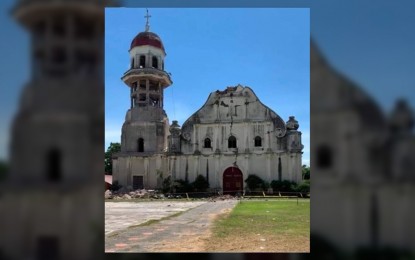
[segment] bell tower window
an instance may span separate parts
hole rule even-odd
[[[143,138],[139,138],[138,141],[138,152],[144,152],[144,140]]]
[[[140,56],[140,60],[139,64],[140,68],[144,68],[145,66],[145,60],[146,60],[144,55],[142,55]]]
[[[228,148],[237,148],[237,141],[235,137],[234,136],[230,136],[228,140]]]
[[[158,60],[156,56],[153,56],[152,59],[152,66],[153,68],[157,68],[158,70]]]
[[[131,68],[134,68],[134,58],[132,58],[131,63]]]
[[[47,179],[52,182],[56,182],[60,180],[61,180],[62,174],[62,156],[60,150],[59,150],[55,148],[49,151],[47,155]]]

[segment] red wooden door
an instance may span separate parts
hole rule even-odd
[[[224,171],[223,176],[223,193],[226,194],[234,194],[238,192],[242,192],[243,190],[243,177],[242,173],[239,168],[235,167],[229,167]]]

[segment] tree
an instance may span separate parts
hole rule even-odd
[[[117,152],[119,152],[121,151],[121,147],[120,143],[113,143],[111,142],[105,153],[105,173],[108,174],[112,175],[112,155]]]
[[[310,178],[310,167],[306,165],[303,165],[302,168],[302,172],[303,180],[309,180]]]

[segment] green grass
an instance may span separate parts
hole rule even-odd
[[[245,233],[263,233],[263,232],[275,234],[295,234],[309,235],[309,227],[310,211],[309,202],[300,201],[297,206],[296,201],[243,201],[237,205],[227,218],[220,220],[214,228],[219,236],[225,236],[230,233],[238,232]]]
[[[221,245],[228,243],[228,241],[240,238],[247,240],[255,240],[259,237],[266,238],[268,246],[271,242],[280,243],[282,240],[287,246],[285,247],[291,249],[290,244],[309,243],[310,223],[310,203],[308,199],[300,199],[297,205],[297,200],[282,200],[260,201],[241,201],[230,213],[230,214],[219,219],[215,223],[212,231],[212,241],[218,242],[214,244],[220,245],[216,249],[225,248]],[[297,250],[293,246],[292,250]],[[241,239],[241,243],[245,242]]]

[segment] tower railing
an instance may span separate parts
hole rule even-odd
[[[171,79],[169,73],[163,70],[162,70],[155,68],[132,68],[125,72],[123,76],[125,76],[129,74],[137,73],[141,72],[148,73],[152,73],[159,74],[161,76],[166,76],[171,82]]]

